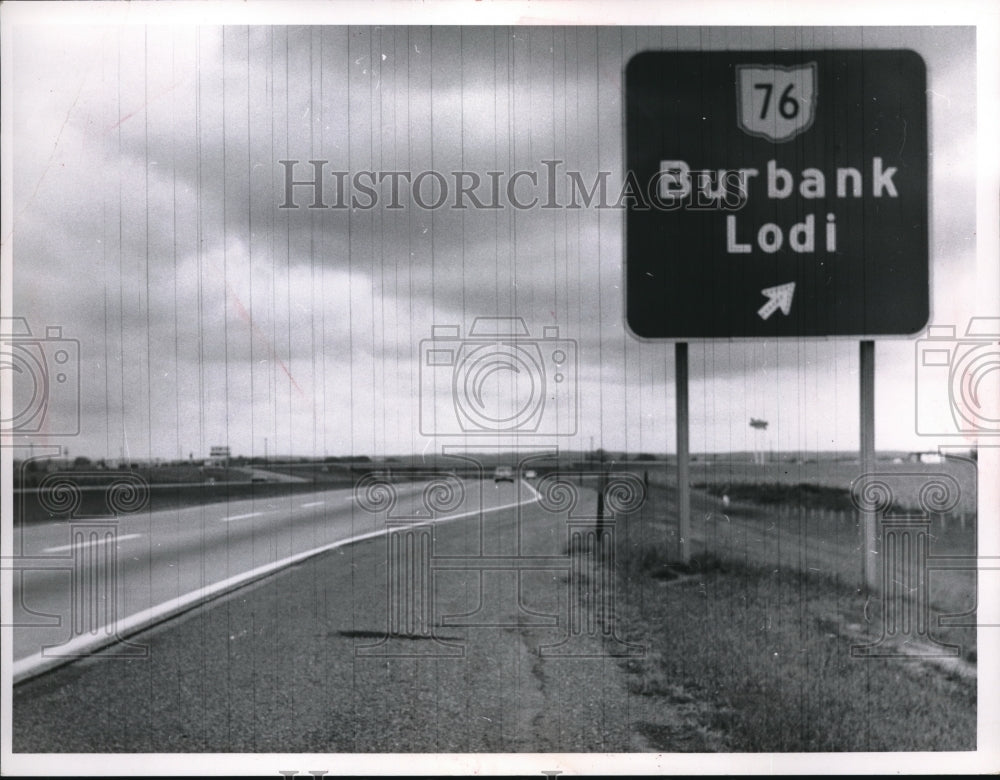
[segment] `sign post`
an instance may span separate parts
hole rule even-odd
[[[678,548],[680,562],[687,564],[690,560],[690,492],[689,469],[689,424],[688,401],[688,343],[678,341],[675,345],[676,422],[678,501],[678,529],[679,543]]]
[[[866,474],[874,468],[874,337],[917,333],[929,319],[928,169],[926,71],[922,58],[912,50],[841,50],[785,51],[641,52],[630,60],[625,71],[627,200],[625,282],[626,322],[637,338],[676,341],[678,486],[681,557],[687,560],[690,516],[688,476],[687,346],[691,340],[849,337],[861,341],[861,465]],[[874,584],[874,518],[863,518],[866,583]]]
[[[860,390],[860,462],[862,475],[874,474],[875,466],[874,399],[874,377],[875,371],[874,340],[861,340],[860,345],[859,362]],[[860,511],[861,541],[863,548],[864,583],[870,594],[877,589],[878,583],[876,564],[876,529],[877,515],[873,510]]]

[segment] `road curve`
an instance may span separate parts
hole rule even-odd
[[[143,656],[145,649],[122,640],[165,619],[315,555],[386,533],[386,516],[359,491],[341,489],[259,499],[251,499],[76,522],[57,521],[24,527],[15,541],[13,612],[13,681],[17,683],[112,644],[122,656]],[[394,484],[394,514],[421,516],[426,483]],[[485,499],[478,482],[464,481],[464,506],[479,506]],[[462,508],[435,516],[436,523],[457,518],[473,510]],[[523,496],[508,496],[508,501],[535,500],[531,487],[524,483]]]

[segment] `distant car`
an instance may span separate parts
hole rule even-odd
[[[537,479],[537,473],[533,468],[525,470],[523,475],[525,479]]]
[[[514,472],[512,468],[508,466],[499,466],[495,468],[493,479],[496,484],[502,481],[514,482]]]

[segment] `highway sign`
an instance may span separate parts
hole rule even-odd
[[[819,51],[645,52],[634,56],[626,68],[626,163],[635,196],[627,199],[626,306],[628,325],[640,337],[667,339],[906,335],[923,329],[929,317],[926,71],[920,55],[908,50],[823,50]]]

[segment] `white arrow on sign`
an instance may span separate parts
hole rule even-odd
[[[762,319],[767,320],[776,310],[780,309],[784,315],[788,315],[791,308],[795,287],[795,282],[789,283],[768,288],[762,289],[761,293],[769,299],[757,312]]]

